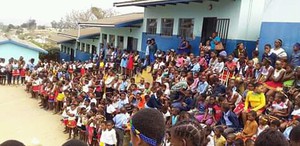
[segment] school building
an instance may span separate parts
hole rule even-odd
[[[22,56],[27,63],[32,57],[35,61],[36,64],[39,60],[39,54],[42,53],[46,54],[49,52],[45,50],[30,42],[16,38],[2,38],[0,35],[0,59],[5,59],[5,63],[8,63],[9,58],[13,58],[17,60]]]
[[[249,56],[256,47],[256,43],[259,38],[259,47],[260,53],[262,53],[264,44],[269,43],[273,46],[275,39],[280,38],[283,40],[283,46],[287,51],[291,55],[293,43],[300,41],[300,17],[297,12],[297,7],[300,3],[300,0],[290,0],[286,1],[280,0],[171,0],[140,0],[138,1],[126,1],[114,3],[114,7],[126,7],[131,6],[144,7],[144,13],[134,13],[121,15],[90,22],[83,22],[79,23],[79,28],[84,27],[98,27],[98,30],[101,30],[99,37],[98,43],[109,44],[122,49],[136,50],[140,51],[142,56],[146,48],[146,42],[148,38],[155,38],[157,44],[159,49],[164,51],[178,48],[183,38],[187,39],[191,43],[193,53],[199,54],[199,44],[209,38],[214,31],[218,32],[228,53],[231,53],[236,47],[237,43],[243,42],[246,47]]]
[[[100,33],[101,29],[99,28],[95,28],[91,27],[89,28],[85,28],[77,30],[70,30],[50,36],[48,40],[53,41],[59,44],[60,52],[60,59],[64,59],[66,61],[71,61],[78,60],[85,61],[91,59],[92,55],[93,52],[97,51],[97,50],[99,43]]]

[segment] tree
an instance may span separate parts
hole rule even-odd
[[[36,29],[37,25],[36,20],[32,19],[29,19],[28,21],[22,24],[21,25],[22,28],[26,28],[30,30],[32,30]]]
[[[102,19],[106,17],[110,17],[115,15],[117,13],[112,9],[110,9],[104,10],[100,8],[95,7],[91,7],[90,9],[83,11],[74,11],[74,10],[66,15],[66,16],[59,21],[52,21],[51,24],[52,28],[63,29],[76,29],[77,27],[78,22],[92,21],[93,20]]]

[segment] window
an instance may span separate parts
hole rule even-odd
[[[157,19],[147,19],[147,28],[146,32],[149,34],[156,34],[157,30]]]
[[[115,35],[109,35],[109,42],[110,46],[113,46],[111,47],[115,46]]]
[[[63,52],[66,53],[67,53],[67,47],[65,45],[63,48]]]
[[[60,46],[60,51],[63,52],[63,45]]]
[[[85,50],[85,44],[83,43],[81,43],[81,47],[80,51],[84,52]]]
[[[169,19],[163,18],[161,24],[161,35],[170,36],[172,36],[173,32],[173,29],[174,19]]]
[[[70,48],[68,46],[67,50],[67,54],[71,54]]]
[[[120,49],[124,49],[124,37],[122,36],[118,36],[117,39],[117,48]]]
[[[86,53],[90,53],[90,44],[86,44]]]
[[[179,30],[178,35],[184,38],[192,38],[193,36],[194,23],[194,19],[179,19]]]
[[[80,50],[80,42],[77,42],[77,46],[76,50]]]
[[[107,43],[107,34],[102,34],[102,43],[105,44]]]

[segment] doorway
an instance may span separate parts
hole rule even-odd
[[[74,50],[75,49],[71,48],[70,59],[70,61],[74,61]]]
[[[128,36],[127,50],[130,51],[136,51],[137,49],[138,39],[137,38],[129,37]]]
[[[209,37],[213,34],[212,33],[216,31],[217,21],[217,17],[204,17],[203,20],[202,32],[201,37],[201,42],[204,43],[205,43],[206,40],[210,38]]]

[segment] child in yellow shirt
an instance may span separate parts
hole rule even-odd
[[[225,146],[226,142],[226,140],[224,136],[222,136],[222,134],[224,131],[224,129],[222,127],[218,126],[214,129],[215,136],[214,134],[214,138],[213,136],[215,146]]]

